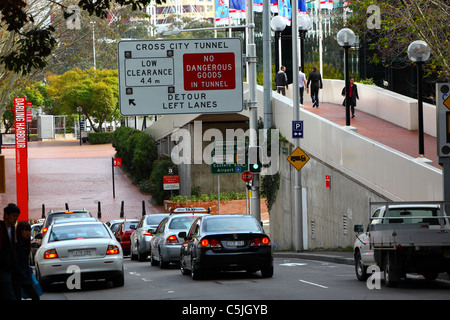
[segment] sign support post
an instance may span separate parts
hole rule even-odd
[[[26,111],[26,97],[15,97],[14,100],[15,133],[15,144],[16,166],[16,188],[17,204],[21,211],[19,218],[20,221],[27,221],[29,216],[28,209],[28,176],[27,153],[27,134]]]

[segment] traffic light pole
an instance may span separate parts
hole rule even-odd
[[[248,102],[249,108],[249,128],[250,126],[249,148],[254,147],[258,145],[257,140],[257,90],[256,67],[256,46],[254,42],[254,28],[247,28],[248,32],[247,54],[248,72],[249,94],[249,98]],[[258,221],[261,221],[259,185],[259,173],[254,173],[252,183],[250,203],[251,213]],[[247,25],[254,25],[253,12],[253,0],[247,0]]]

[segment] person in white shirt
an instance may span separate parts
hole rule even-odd
[[[304,91],[306,87],[307,83],[305,74],[302,72],[302,68],[303,67],[299,66],[299,82],[300,104],[303,105],[303,99]]]

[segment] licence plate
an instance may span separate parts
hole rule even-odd
[[[242,246],[244,245],[244,241],[227,241],[227,246],[230,247],[235,247]]]
[[[91,255],[91,250],[87,249],[82,249],[78,250],[73,250],[72,252],[73,256],[87,256]]]

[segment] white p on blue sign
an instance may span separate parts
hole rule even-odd
[[[303,138],[303,121],[292,121],[292,138]]]

